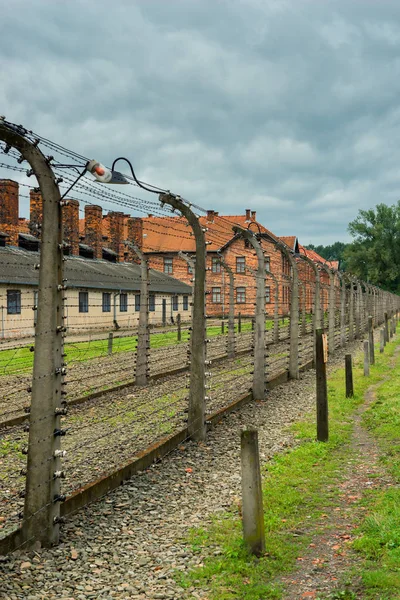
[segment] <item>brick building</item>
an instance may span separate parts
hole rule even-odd
[[[254,271],[258,268],[254,250],[244,239],[234,233],[232,228],[236,225],[252,230],[258,235],[266,258],[266,312],[269,317],[274,313],[276,285],[278,293],[279,315],[287,315],[290,308],[290,266],[286,257],[276,246],[276,242],[283,242],[294,254],[305,253],[316,262],[325,262],[318,254],[299,245],[296,236],[286,236],[279,238],[257,221],[255,212],[247,208],[242,215],[220,215],[212,209],[200,219],[207,241],[207,315],[212,316],[226,316],[229,309],[229,276],[220,259],[230,268],[234,276],[235,314],[253,315],[256,289]],[[90,259],[101,259],[111,262],[138,262],[134,252],[123,244],[125,240],[134,241],[147,256],[150,267],[190,285],[194,282],[192,268],[186,258],[195,258],[195,241],[191,228],[183,217],[133,217],[122,212],[111,211],[104,215],[100,205],[85,205],[83,219],[79,219],[79,202],[70,199],[63,210],[64,254],[72,256],[79,256]],[[11,180],[0,180],[0,246],[17,246],[29,250],[39,251],[43,204],[40,193],[30,190],[30,220],[19,218],[19,200],[18,183]],[[311,310],[313,298],[310,283],[314,276],[311,268],[302,261],[298,264],[302,283],[300,293],[305,295],[307,311]],[[322,304],[327,307],[329,276],[322,270],[321,275]]]

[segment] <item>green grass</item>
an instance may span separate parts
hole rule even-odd
[[[188,541],[194,551],[206,555],[202,565],[187,574],[177,573],[176,577],[182,587],[197,586],[207,589],[207,597],[216,600],[243,600],[278,599],[282,597],[282,590],[277,580],[279,575],[291,571],[310,541],[310,533],[315,534],[327,526],[324,516],[334,504],[339,492],[338,484],[343,477],[343,465],[352,455],[350,441],[352,433],[352,416],[356,407],[363,402],[365,390],[372,384],[381,381],[388,370],[388,364],[396,346],[392,343],[386,347],[385,354],[377,356],[377,364],[371,368],[371,375],[368,379],[363,376],[362,357],[356,358],[354,371],[355,396],[351,399],[345,399],[344,370],[340,369],[330,376],[328,385],[330,421],[330,438],[328,443],[315,442],[315,414],[308,415],[291,428],[297,440],[294,448],[275,457],[263,471],[263,491],[265,512],[266,552],[259,560],[250,556],[242,542],[242,527],[238,506],[234,506],[224,514],[216,517],[209,528],[191,529]],[[352,600],[355,596],[351,590],[343,589],[328,597],[334,599]]]
[[[364,504],[368,510],[368,514],[358,531],[359,536],[354,545],[355,549],[360,552],[364,559],[364,563],[362,571],[362,579],[365,590],[365,599],[393,600],[400,597],[400,430],[400,364],[397,360],[395,365],[390,374],[390,378],[379,387],[376,394],[376,399],[364,415],[364,424],[376,438],[380,448],[382,465],[391,475],[395,484],[386,490],[371,490],[364,500]]]
[[[34,353],[31,351],[32,345],[29,345],[15,349],[0,351],[0,376],[8,376],[20,373],[27,373],[32,370]],[[66,360],[69,363],[81,362],[108,355],[108,339],[83,342],[69,343],[65,344]],[[150,342],[151,348],[159,348],[178,345],[178,344],[187,342],[189,338],[189,333],[186,329],[182,329],[182,338],[181,342],[177,342],[177,332],[175,331],[160,333],[153,332],[150,336]],[[135,352],[137,344],[137,336],[126,336],[124,337],[115,337],[113,341],[113,354],[117,354],[123,352]],[[210,337],[221,335],[221,327],[219,326],[211,326],[207,328],[207,336]],[[251,331],[251,321],[242,321],[242,332],[246,332]],[[227,323],[225,323],[225,336],[227,332]],[[235,330],[237,333],[238,327],[236,322]]]

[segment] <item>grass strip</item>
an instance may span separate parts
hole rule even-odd
[[[397,358],[389,377],[377,390],[375,400],[363,416],[363,424],[375,438],[378,444],[382,466],[392,478],[392,484],[386,489],[369,490],[362,501],[368,513],[358,530],[359,537],[354,541],[354,547],[364,558],[361,574],[365,599],[393,600],[400,598],[400,430],[400,362]]]
[[[369,378],[363,377],[362,356],[356,358],[353,372],[355,389],[355,396],[351,399],[345,399],[344,369],[339,369],[330,374],[328,384],[330,423],[330,438],[328,443],[315,442],[315,416],[313,412],[291,427],[295,438],[294,447],[276,456],[263,467],[263,488],[265,515],[266,553],[259,559],[250,556],[243,545],[240,506],[234,506],[227,512],[214,518],[209,527],[192,529],[188,540],[193,550],[199,554],[201,565],[188,573],[175,575],[182,587],[200,587],[205,590],[209,599],[228,600],[236,599],[245,600],[278,599],[282,597],[282,589],[275,581],[278,576],[291,571],[309,544],[311,534],[318,534],[319,522],[324,528],[323,518],[334,504],[339,492],[338,483],[343,480],[343,465],[351,454],[352,416],[357,406],[363,402],[366,389],[372,384],[380,382],[388,371],[390,360],[394,353],[395,343],[387,345],[384,356],[379,354]]]

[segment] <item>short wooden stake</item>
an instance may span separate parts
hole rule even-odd
[[[369,360],[370,364],[375,364],[375,360],[374,341],[373,320],[373,316],[368,316],[368,334],[369,340],[368,338],[369,344]]]
[[[364,341],[364,376],[368,376],[370,375],[369,360],[369,343],[368,341]]]
[[[345,356],[345,371],[346,393],[346,398],[353,397],[354,395],[353,381],[352,364],[352,356],[349,354]]]
[[[322,329],[316,329],[316,350],[315,357],[316,379],[316,400],[317,422],[317,440],[323,442],[328,441],[329,434],[328,419],[328,399],[327,388],[326,365],[326,359],[327,353],[324,349],[324,342],[326,345],[326,336],[324,336]]]
[[[388,314],[386,311],[384,314],[384,323],[385,341],[385,345],[389,340],[389,327],[388,318]]]
[[[179,312],[177,315],[177,341],[180,342],[182,338],[181,333],[181,316]]]
[[[224,321],[221,321],[221,333],[224,334],[225,327],[223,326],[225,325]]]
[[[380,353],[384,353],[385,341],[384,329],[380,329]]]
[[[110,332],[108,338],[108,355],[111,355],[113,351],[113,334],[114,333]]]
[[[242,485],[242,519],[244,540],[250,552],[258,557],[263,554],[265,550],[265,535],[263,505],[258,440],[258,431],[252,427],[246,427],[241,432],[241,455]]]

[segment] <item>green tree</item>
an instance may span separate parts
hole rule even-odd
[[[400,292],[400,200],[395,205],[389,206],[382,204],[377,205],[375,209],[365,210],[360,210],[356,219],[349,224],[348,229],[354,241],[345,248],[344,256],[346,263],[346,269],[360,278],[393,292]]]
[[[342,264],[343,258],[343,254],[347,244],[342,242],[338,241],[328,246],[308,244],[307,248],[313,250],[326,260],[339,260]]]

